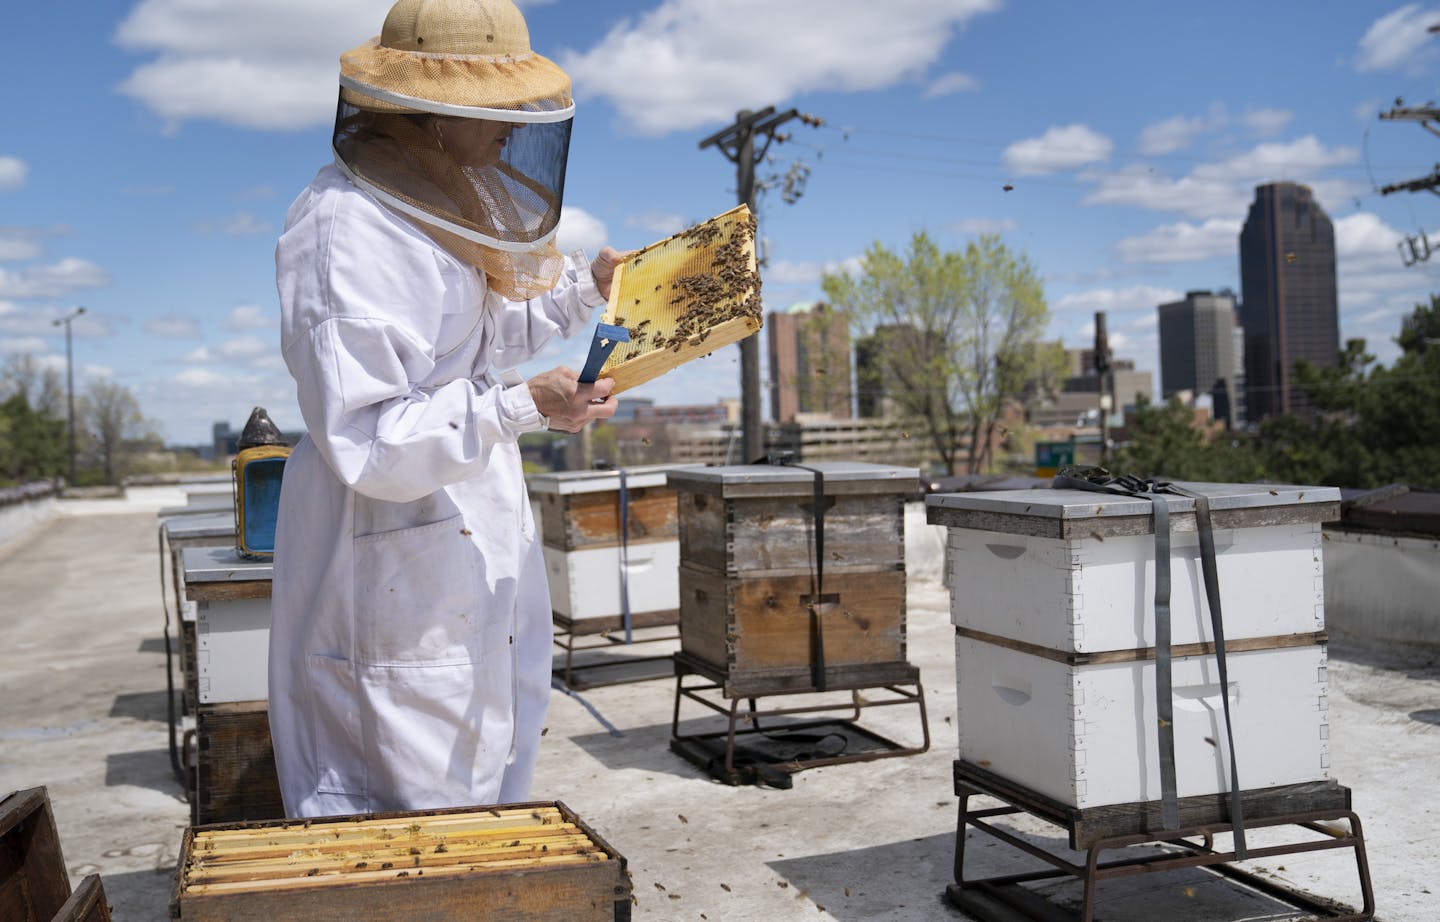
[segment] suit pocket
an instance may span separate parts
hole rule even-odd
[[[480,658],[483,613],[481,607],[485,565],[460,515],[434,523],[354,538],[354,645],[356,662],[368,665],[440,665],[478,662]]]
[[[353,663],[348,661],[311,653],[307,658],[311,692],[310,710],[314,761],[317,771],[316,792],[323,794],[341,794],[361,798],[367,795],[367,761],[363,740],[364,712],[366,708],[360,696],[360,686]]]

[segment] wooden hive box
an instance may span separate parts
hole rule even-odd
[[[621,574],[625,576],[632,623],[637,626],[674,625],[678,616],[678,516],[675,491],[666,484],[667,466],[626,468],[624,493],[625,547],[621,549],[621,479],[619,471],[582,471],[535,475],[528,479],[529,490],[539,500],[544,553],[554,613],[561,619],[609,629],[619,628],[622,615]]]
[[[13,792],[0,800],[0,918],[8,922],[50,922],[71,895],[69,879],[46,788],[40,787]]]
[[[262,701],[201,705],[196,712],[194,783],[191,798],[192,823],[199,825],[280,818],[285,815],[277,778],[268,720],[268,702]]]
[[[928,496],[928,521],[947,526],[951,565],[951,617],[955,627],[960,759],[1069,806],[1084,808],[1150,802],[1160,797],[1155,699],[1153,512],[1148,499],[1072,490],[1019,491]],[[1200,560],[1193,499],[1166,496],[1171,515],[1171,599],[1174,723],[1179,796],[1215,795],[1230,789],[1222,694],[1230,698],[1241,787],[1250,790],[1325,780],[1329,764],[1321,522],[1338,514],[1338,490],[1320,487],[1184,484],[1210,498],[1226,642],[1229,688],[1220,689]]]
[[[755,465],[689,469],[670,472],[669,481],[678,492],[680,523],[680,625],[682,653],[722,676],[730,692],[780,693],[810,688],[820,644],[828,687],[856,687],[914,679],[906,662],[904,501],[917,491],[917,469],[847,462],[819,462],[806,467]],[[823,597],[819,609],[821,643],[817,645],[811,611],[818,573],[815,565],[814,472],[819,469],[825,481]]]
[[[603,922],[629,918],[631,889],[625,859],[563,804],[556,802],[337,817],[193,828],[185,832],[170,908],[171,918],[192,922],[238,922],[264,918],[268,922],[418,922],[478,918],[516,922]]]

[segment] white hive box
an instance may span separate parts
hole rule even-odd
[[[187,597],[197,602],[195,666],[198,698],[201,704],[268,700],[268,652],[271,617],[270,585],[273,569],[271,562],[241,559],[233,547],[187,547],[181,552]]]
[[[959,758],[1068,805],[1083,808],[1159,800],[1161,792],[1154,694],[1154,660],[1073,665],[960,636],[956,640]],[[1230,703],[1242,791],[1324,780],[1329,768],[1325,646],[1313,645],[1227,654]],[[1213,655],[1176,658],[1172,666],[1177,793],[1181,798],[1229,791],[1229,767],[1218,673]]]
[[[1075,807],[1146,802],[1160,797],[1154,697],[1154,511],[1149,499],[1073,490],[1024,491],[936,495],[926,499],[929,522],[947,526],[951,560],[952,620],[956,626],[960,759]],[[1322,544],[1319,523],[1338,516],[1339,493],[1334,488],[1258,485],[1182,484],[1210,498],[1229,667],[1230,695],[1241,786],[1248,789],[1324,780],[1328,766],[1328,726],[1326,722]],[[1224,726],[1192,499],[1170,495],[1172,638],[1176,756],[1180,797],[1228,791]]]
[[[679,548],[675,491],[666,486],[667,465],[625,469],[623,503],[626,528],[623,550],[621,539],[622,496],[620,471],[575,471],[531,476],[526,483],[540,511],[540,522],[552,607],[558,618],[573,621],[623,618],[622,578],[627,592],[630,613],[651,625],[676,623],[679,608],[678,581]]]

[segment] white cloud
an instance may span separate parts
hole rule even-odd
[[[183,387],[189,387],[205,389],[212,388],[228,388],[234,386],[235,380],[233,376],[216,372],[206,368],[190,368],[179,373],[172,378],[173,382]]]
[[[754,108],[811,91],[852,92],[882,89],[920,78],[937,59],[954,33],[976,16],[1000,8],[1000,0],[896,0],[882,5],[864,0],[729,0],[666,0],[639,17],[622,19],[595,47],[583,52],[562,49],[554,57],[572,75],[579,97],[605,97],[616,107],[621,120],[642,134],[657,135],[732,119],[739,108]]]
[[[562,253],[568,253],[576,249],[583,249],[592,260],[608,239],[608,230],[602,221],[580,208],[568,205],[563,207],[558,225],[556,237],[557,246]]]
[[[1419,4],[1410,3],[1397,9],[1374,21],[1360,41],[1354,64],[1356,70],[1360,72],[1405,68],[1413,73],[1422,67],[1425,59],[1433,56],[1421,50],[1431,40],[1428,28],[1440,21],[1440,11],[1422,8]]]
[[[25,184],[28,172],[27,164],[21,159],[10,156],[0,156],[0,190],[19,188]]]
[[[1257,135],[1266,137],[1278,134],[1286,128],[1293,118],[1293,113],[1285,110],[1271,108],[1249,109],[1239,120],[1248,127]]]
[[[0,228],[0,262],[13,261],[17,262],[31,260],[40,256],[42,249],[31,233],[19,228]]]
[[[218,352],[221,358],[228,361],[245,363],[266,357],[272,353],[278,351],[278,345],[268,340],[252,336],[243,336],[232,339],[221,344],[218,348]]]
[[[216,360],[214,353],[206,346],[201,346],[184,355],[181,359],[182,363],[194,365],[208,365],[214,363]]]
[[[820,262],[816,261],[796,262],[785,260],[775,260],[763,268],[763,284],[787,285],[792,284],[818,284],[822,275],[848,273],[854,276],[863,271],[861,257],[852,257],[842,260]]]
[[[1238,236],[1242,222],[1234,219],[1215,218],[1199,224],[1184,222],[1161,226],[1144,235],[1124,238],[1115,245],[1115,252],[1122,261],[1128,263],[1164,263],[1200,261],[1226,256],[1234,257],[1238,251]]]
[[[232,309],[223,325],[226,330],[237,331],[269,329],[278,326],[278,317],[270,313],[268,309],[257,305],[241,305]]]
[[[1246,213],[1255,185],[1278,181],[1296,181],[1308,184],[1321,202],[1346,200],[1365,190],[1355,182],[1318,178],[1328,169],[1358,162],[1359,154],[1355,148],[1343,146],[1328,148],[1311,135],[1285,143],[1267,142],[1227,160],[1198,166],[1184,177],[1172,178],[1138,163],[1116,171],[1092,173],[1083,177],[1097,183],[1083,203],[1117,205],[1171,211],[1197,218],[1233,217]]]
[[[113,366],[87,363],[82,365],[78,371],[80,376],[87,379],[96,378],[113,378],[115,375],[115,370]]]
[[[1339,271],[1369,271],[1389,269],[1403,275],[1403,268],[1398,247],[1404,235],[1387,225],[1374,214],[1362,212],[1346,216],[1334,222],[1337,267]]]
[[[102,268],[84,260],[73,258],[66,258],[52,265],[28,267],[17,272],[8,272],[0,268],[0,297],[11,298],[59,298],[83,288],[102,287],[109,284],[110,278]]]
[[[1150,155],[1170,153],[1190,146],[1196,137],[1210,127],[1210,121],[1200,116],[1174,116],[1174,117],[1146,126],[1139,136],[1139,153]]]
[[[1102,311],[1109,313],[1137,310],[1152,310],[1162,303],[1172,302],[1183,298],[1183,292],[1174,289],[1151,286],[1134,286],[1126,288],[1101,288],[1067,294],[1049,304],[1054,312],[1084,312],[1091,313]]]
[[[222,232],[229,236],[255,236],[273,233],[273,228],[271,224],[260,219],[251,212],[241,212],[224,221],[222,225]]]
[[[681,214],[657,211],[648,211],[627,217],[625,222],[626,226],[639,228],[659,238],[667,237],[685,229],[691,223]]]
[[[194,317],[182,315],[170,314],[150,318],[145,321],[143,329],[148,334],[165,338],[178,339],[196,339],[199,334],[199,325]]]
[[[1107,160],[1113,149],[1113,141],[1081,124],[1051,127],[1041,136],[1020,141],[1009,146],[1002,154],[1002,163],[1019,174],[1046,174],[1080,167]]]
[[[37,337],[15,337],[13,338],[0,338],[0,353],[7,354],[37,354],[46,352],[48,347],[44,339]]]
[[[925,98],[935,98],[949,95],[960,92],[972,92],[978,90],[979,86],[978,82],[973,76],[960,72],[953,72],[941,76],[930,82],[925,91]]]
[[[158,55],[135,69],[117,89],[141,102],[174,127],[188,119],[212,119],[252,128],[288,131],[333,120],[339,53],[377,34],[391,4],[389,0],[255,0],[240,4],[219,4],[206,0],[140,0],[117,29],[113,41],[129,51]]]

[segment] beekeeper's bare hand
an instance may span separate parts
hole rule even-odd
[[[527,383],[537,408],[541,414],[549,419],[549,428],[554,431],[576,433],[592,420],[613,418],[618,402],[610,396],[615,384],[612,378],[600,378],[592,384],[579,383],[577,371],[562,366],[529,378]]]
[[[635,251],[627,251],[621,252],[610,246],[604,246],[591,264],[591,270],[596,285],[602,295],[608,300],[616,266]]]

